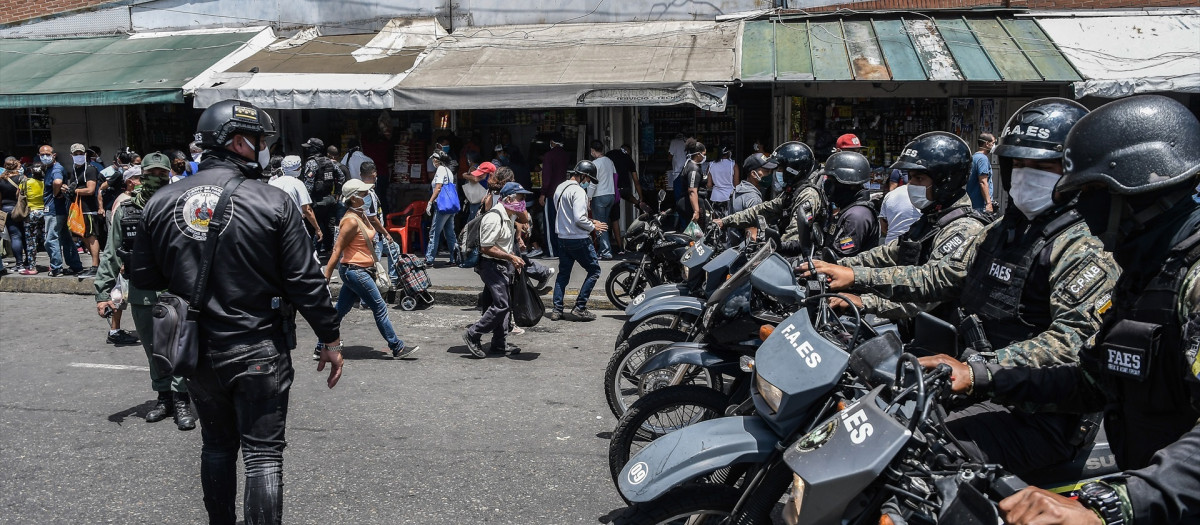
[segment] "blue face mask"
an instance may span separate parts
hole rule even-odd
[[[369,193],[363,198],[364,202],[363,207],[366,209],[371,209],[372,207],[372,198],[370,193]]]
[[[778,192],[782,190],[784,186],[784,182],[782,172],[774,172],[774,191]]]
[[[443,152],[448,153],[450,152],[450,146],[448,145],[443,145],[441,148]]]
[[[46,154],[48,155],[40,155],[39,157],[43,164],[49,164],[53,163],[54,159],[53,155]]]
[[[586,181],[580,183],[581,189],[582,187],[585,191],[587,190],[592,186],[591,182],[586,182]]]

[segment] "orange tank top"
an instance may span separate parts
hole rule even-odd
[[[358,226],[359,230],[355,232],[348,245],[343,251],[341,257],[341,263],[367,268],[373,267],[374,263],[374,247],[368,245],[361,232],[365,232],[367,239],[374,241],[376,230],[369,225],[366,221],[358,220]]]

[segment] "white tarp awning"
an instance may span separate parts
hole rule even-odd
[[[1183,92],[1200,93],[1200,14],[1150,14],[1128,16],[1094,16],[1062,18],[1034,16],[1041,27],[1085,79],[1074,83],[1075,97],[1092,96],[1114,98],[1149,92]]]
[[[724,110],[727,88],[720,86],[736,79],[736,54],[740,22],[671,22],[527,25],[461,29],[438,41],[394,90],[395,109],[478,109],[672,105],[686,103],[712,110]]]
[[[202,109],[222,100],[236,98],[269,109],[387,109],[394,106],[393,89],[414,65],[424,51],[446,32],[433,18],[421,19],[393,19],[378,33],[324,36],[314,29],[304,30],[292,37],[261,46],[257,52],[209,79],[195,91],[194,106]]]

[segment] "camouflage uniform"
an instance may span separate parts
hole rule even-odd
[[[972,242],[977,235],[985,229],[985,222],[973,215],[964,215],[946,225],[935,234],[930,244],[931,249],[927,260],[918,262],[928,265],[932,264],[954,253],[960,248]],[[889,243],[859,254],[841,259],[838,264],[849,267],[855,272],[856,277],[871,268],[883,268],[908,265],[912,255],[902,253],[905,242],[915,242],[915,239],[909,239],[907,233]],[[874,294],[868,294],[861,297],[863,305],[862,313],[871,313],[884,318],[895,320],[912,318],[921,312],[929,312],[938,306],[940,302],[903,302],[891,300]],[[923,215],[919,222],[935,223],[942,216],[959,208],[972,206],[968,197],[964,195],[948,210],[938,216]]]
[[[757,217],[762,216],[768,225],[779,225],[786,221],[781,238],[781,242],[800,241],[796,220],[792,220],[802,209],[811,224],[823,224],[827,215],[824,200],[816,188],[806,184],[798,190],[792,200],[792,207],[785,210],[787,195],[784,194],[723,218],[722,222],[728,227],[757,227]]]
[[[1091,234],[1084,223],[1077,222],[1055,237],[1040,251],[1044,254],[1048,248],[1049,313],[1051,321],[1047,329],[1031,337],[995,349],[999,364],[1041,366],[1076,362],[1078,349],[1095,334],[1100,325],[1100,315],[1108,306],[1113,288],[1120,271],[1110,254],[1103,251],[1101,242]],[[965,243],[948,256],[924,266],[856,269],[854,288],[896,301],[930,302],[966,299],[964,293],[979,293],[977,289],[982,283],[968,282],[967,275],[983,242],[992,235],[1005,235],[1007,221],[997,221],[987,227],[969,243]],[[1038,282],[1026,281],[1025,289],[1038,286]]]

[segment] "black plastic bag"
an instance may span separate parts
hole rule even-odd
[[[510,291],[511,312],[514,323],[520,327],[531,327],[537,325],[546,312],[545,304],[532,283],[526,277],[524,271],[520,271],[515,276]]]

